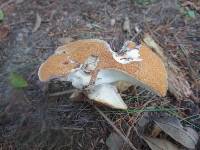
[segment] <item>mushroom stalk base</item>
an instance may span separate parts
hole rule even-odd
[[[108,84],[99,84],[101,85],[97,85],[89,89],[88,93],[87,94],[89,99],[93,100],[99,103],[104,104],[113,108],[120,109],[127,109],[127,105],[126,105],[118,92],[116,87],[114,85]]]

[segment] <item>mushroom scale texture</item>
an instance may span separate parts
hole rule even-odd
[[[168,86],[167,79],[167,73],[164,64],[160,58],[148,47],[143,43],[140,46],[140,48],[137,52],[137,57],[140,55],[141,58],[137,59],[136,57],[136,61],[131,61],[125,64],[121,63],[115,59],[117,53],[113,51],[108,43],[102,40],[94,39],[87,39],[85,40],[80,40],[73,42],[67,44],[58,48],[53,55],[48,58],[40,67],[38,73],[39,79],[42,81],[48,81],[53,78],[62,78],[68,80],[68,76],[72,77],[73,71],[79,69],[81,70],[85,63],[88,58],[92,56],[98,57],[98,61],[95,65],[95,69],[90,70],[85,72],[86,78],[91,80],[87,82],[89,87],[94,91],[95,86],[97,86],[103,84],[111,84],[120,81],[125,81],[130,83],[134,85],[138,85],[143,87],[151,91],[160,96],[165,96],[167,91]],[[126,42],[127,49],[133,49],[137,46],[134,42],[128,41],[128,43]],[[75,77],[85,80],[82,76]],[[83,89],[88,85],[82,84],[85,85],[80,87]],[[123,105],[122,110],[128,108]],[[106,86],[106,88],[100,88],[104,90],[110,86]],[[92,100],[91,91],[89,95]],[[112,106],[109,102],[109,106]],[[116,108],[120,108],[119,106]]]

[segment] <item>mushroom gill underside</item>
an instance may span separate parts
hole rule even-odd
[[[127,109],[127,105],[124,102],[119,93],[119,88],[121,93],[122,92],[126,90],[129,87],[133,85],[142,87],[154,93],[154,94],[158,94],[158,92],[156,91],[151,87],[134,78],[126,73],[120,71],[115,69],[103,69],[98,72],[96,80],[94,84],[89,86],[84,90],[87,92],[85,92],[88,98],[97,102],[108,106],[112,108],[119,109]],[[123,87],[118,87],[118,82],[122,82],[124,84]],[[72,81],[72,85],[74,84]],[[81,83],[82,84],[80,81],[79,84]]]

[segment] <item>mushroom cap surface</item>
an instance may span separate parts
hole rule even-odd
[[[102,40],[90,39],[80,40],[73,42],[67,44],[58,48],[55,52],[55,54],[51,56],[40,66],[38,74],[41,81],[47,81],[52,78],[56,77],[60,77],[67,76],[71,71],[73,69],[77,68],[79,65],[84,63],[86,59],[92,55],[98,56],[99,60],[96,70],[92,74],[92,80],[96,80],[98,73],[101,69],[109,69],[119,71],[129,76],[129,79],[134,78],[134,80],[137,80],[148,87],[152,91],[161,96],[165,96],[168,87],[167,78],[167,74],[164,63],[162,61],[152,50],[143,43],[141,46],[140,53],[142,61],[138,62],[131,62],[127,64],[123,64],[119,63],[113,58],[112,54],[112,50],[107,42]],[[133,42],[128,44],[128,48],[134,48],[135,44]]]

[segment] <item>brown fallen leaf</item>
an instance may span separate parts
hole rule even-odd
[[[155,125],[151,133],[151,137],[156,137],[160,134],[162,130],[156,125]]]
[[[6,26],[0,26],[0,41],[1,41],[7,37],[9,33],[10,29],[9,27],[5,25]]]
[[[153,49],[159,56],[160,57],[161,57],[165,62],[167,58],[165,57],[162,49],[153,39],[149,34],[145,34],[143,40],[149,47],[153,48]]]

